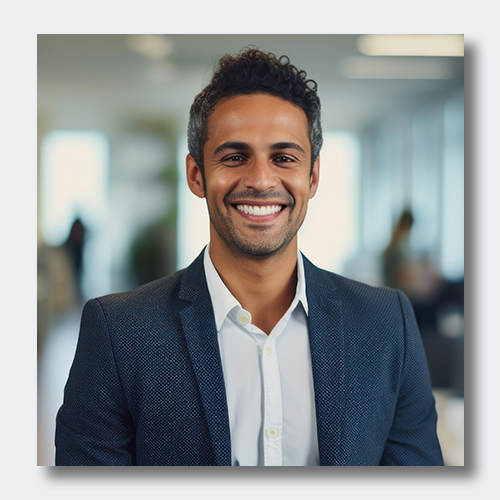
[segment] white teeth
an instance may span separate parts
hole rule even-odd
[[[247,214],[256,215],[268,215],[273,214],[278,212],[282,210],[282,205],[268,205],[264,206],[246,205],[237,205],[236,207],[238,210]]]

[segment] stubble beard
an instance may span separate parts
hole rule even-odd
[[[234,225],[230,211],[229,204],[225,204],[226,213],[224,215],[214,201],[210,203],[207,199],[207,204],[210,220],[212,225],[219,236],[229,247],[245,254],[257,257],[268,257],[278,254],[286,248],[296,235],[305,217],[305,210],[294,222],[291,218],[291,214],[295,205],[293,204],[287,206],[290,211],[287,222],[281,232],[275,237],[266,237],[264,233],[262,238],[248,236],[241,233]],[[249,228],[257,232],[265,233],[270,227],[262,224],[250,224]]]

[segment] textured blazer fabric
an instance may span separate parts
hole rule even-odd
[[[202,252],[189,268],[130,291],[90,300],[83,310],[78,346],[64,394],[64,402],[57,415],[56,438],[56,465],[231,466],[231,449],[228,414],[222,368],[212,306],[205,278]],[[436,433],[436,414],[424,352],[410,303],[402,293],[391,289],[374,288],[319,269],[304,258],[309,327],[316,409],[320,464],[325,466],[444,465]]]

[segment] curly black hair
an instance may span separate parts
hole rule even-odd
[[[203,173],[203,147],[208,139],[207,122],[209,116],[219,101],[234,96],[259,93],[266,93],[280,97],[299,107],[305,112],[309,126],[309,137],[311,144],[311,168],[318,156],[323,142],[321,122],[321,107],[319,98],[317,94],[317,83],[313,80],[308,80],[306,72],[293,66],[287,56],[276,57],[273,53],[265,53],[255,48],[246,48],[236,55],[225,54],[219,61],[211,81],[195,99],[191,107],[188,128],[188,146],[189,152]]]

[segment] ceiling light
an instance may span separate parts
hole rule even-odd
[[[141,53],[151,59],[160,59],[168,56],[173,52],[174,44],[172,40],[166,36],[150,34],[135,34],[129,36],[127,39],[127,45],[130,49]]]
[[[365,55],[374,56],[430,56],[453,57],[464,57],[464,35],[390,35],[361,35],[357,38],[356,43],[358,50]]]
[[[449,79],[455,76],[457,69],[453,61],[446,61],[435,59],[414,59],[383,57],[374,58],[363,56],[351,56],[342,58],[339,62],[338,67],[339,71],[344,77],[352,79],[428,79],[432,80],[439,79]]]

